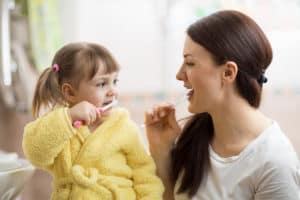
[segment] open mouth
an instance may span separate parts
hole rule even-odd
[[[112,99],[111,101],[107,101],[102,104],[102,106],[105,106],[111,103],[112,103]]]
[[[194,89],[189,89],[187,93],[187,97],[190,99],[194,92]]]

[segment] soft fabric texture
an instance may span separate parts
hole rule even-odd
[[[119,108],[113,109],[111,113],[99,127],[91,133],[86,125],[77,129],[73,128],[67,113],[67,108],[58,108],[30,123],[24,128],[23,145],[23,149],[26,156],[34,165],[50,172],[54,177],[52,200],[63,200],[67,199],[80,200],[161,200],[164,188],[161,181],[155,174],[155,164],[151,157],[147,152],[139,136],[140,131],[134,122],[129,118],[129,114],[125,109]]]
[[[210,146],[210,153],[211,169],[208,174],[207,180],[198,191],[192,200],[274,200],[300,200],[300,164],[295,151],[291,143],[281,130],[277,123],[273,122],[274,123],[262,133],[252,142],[237,156],[224,158],[216,154]],[[187,194],[175,194],[175,200],[189,200]],[[176,185],[177,190],[179,186],[179,180]]]

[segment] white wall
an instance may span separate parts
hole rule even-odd
[[[124,1],[116,0],[77,0],[72,2],[73,11],[68,10],[66,17],[74,16],[75,20],[64,20],[64,32],[65,38],[69,41],[88,41],[97,42],[107,47],[112,53],[120,64],[122,68],[120,75],[120,88],[124,91],[129,91],[144,90],[155,91],[160,89],[164,85],[164,81],[161,76],[161,72],[164,68],[161,65],[161,46],[162,40],[157,20],[155,16],[154,7],[151,1],[143,0],[128,0]]]
[[[265,87],[274,88],[278,87],[293,88],[300,88],[299,78],[300,70],[298,59],[300,50],[300,7],[295,0],[287,0],[284,4],[274,0],[262,1],[258,0],[248,1],[244,0],[238,1],[210,1],[204,2],[192,0],[186,1],[169,1],[174,3],[169,13],[165,12],[163,0],[66,0],[59,1],[63,30],[64,42],[77,41],[91,41],[100,43],[107,47],[117,59],[122,68],[120,76],[120,89],[124,92],[148,91],[150,92],[168,90],[182,90],[181,84],[174,77],[182,61],[182,49],[186,27],[196,19],[195,8],[207,14],[221,8],[238,9],[245,11],[257,21],[267,33],[273,47],[274,59],[267,73],[270,82]]]

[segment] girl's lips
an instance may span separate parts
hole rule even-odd
[[[111,101],[103,103],[102,107],[103,106],[104,106],[109,104],[113,101]]]
[[[107,105],[113,102],[113,100],[109,100],[111,101],[107,101],[102,104],[102,107]]]

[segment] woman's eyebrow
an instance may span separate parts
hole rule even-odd
[[[187,53],[183,55],[184,57],[185,58],[189,56],[193,57],[192,56],[192,55],[193,54]]]

